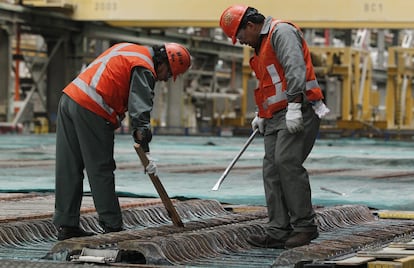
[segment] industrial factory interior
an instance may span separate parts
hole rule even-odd
[[[414,96],[413,89],[414,67],[414,0],[293,0],[289,1],[267,0],[186,0],[0,0],[0,267],[293,267],[366,267],[371,268],[414,267]],[[157,177],[147,172],[131,137],[131,121],[128,114],[115,131],[114,157],[116,161],[115,183],[125,227],[121,232],[105,233],[99,223],[87,177],[84,181],[80,226],[96,235],[57,240],[57,229],[52,222],[55,198],[55,154],[58,107],[63,89],[103,52],[122,41],[147,46],[177,43],[186,47],[191,55],[191,67],[173,80],[156,82],[150,123],[152,132],[151,153],[158,166]],[[308,45],[317,80],[324,96],[323,101],[330,111],[322,120],[315,144],[304,165],[308,171],[319,236],[308,245],[287,249],[254,247],[246,241],[251,234],[264,234],[268,217],[262,176],[264,152],[263,135],[252,134],[252,121],[257,113],[254,93],[259,83],[249,63],[254,51],[251,47],[238,43],[234,44],[219,25],[220,16],[227,7],[236,4],[252,6],[267,16],[292,22],[300,28]],[[226,177],[218,191],[211,188],[224,173]],[[98,156],[102,148],[95,148]]]
[[[232,133],[249,126],[255,110],[252,94],[257,82],[248,64],[252,52],[250,48],[231,44],[218,26],[219,13],[228,3],[224,0],[213,7],[208,2],[198,1],[193,4],[176,1],[166,4],[157,1],[143,4],[132,1],[34,1],[3,1],[1,12],[1,57],[0,124],[2,132],[15,131],[30,133],[54,132],[57,106],[62,89],[99,54],[115,43],[124,41],[150,45],[166,42],[175,42],[186,45],[191,52],[192,65],[189,71],[174,82],[161,83],[157,87],[155,105],[152,117],[154,128],[170,133],[214,133],[222,129]],[[275,17],[286,16],[301,27],[308,42],[319,82],[323,88],[327,105],[332,110],[322,123],[324,129],[346,132],[364,130],[368,133],[391,133],[413,129],[411,82],[412,78],[413,38],[411,15],[400,9],[398,3],[392,5],[387,1],[350,2],[342,9],[320,1],[306,7],[308,12],[301,14],[294,12],[297,1],[280,6],[270,2],[260,1],[256,4],[258,9],[265,10]],[[127,119],[123,124],[128,127]]]

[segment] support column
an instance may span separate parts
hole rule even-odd
[[[178,129],[184,127],[182,118],[183,112],[183,103],[182,103],[184,95],[184,80],[183,76],[178,76],[175,82],[169,81],[167,87],[168,87],[167,96],[168,96],[166,101],[167,103],[166,125],[169,127],[177,127]]]
[[[352,46],[353,42],[352,34],[352,30],[350,29],[345,29],[344,32],[344,38],[345,46]]]
[[[10,34],[8,30],[0,27],[0,57],[2,64],[0,64],[0,122],[9,122],[12,120],[10,112],[10,102],[11,92],[10,94],[11,83],[10,78],[11,80],[12,60],[12,52],[11,45]]]
[[[378,57],[377,58],[377,62],[374,63],[375,67],[377,67],[381,69],[385,69],[386,64],[385,59],[385,54],[386,50],[385,43],[385,30],[378,30],[377,41],[377,45],[378,49],[377,53]]]
[[[83,53],[82,46],[82,38],[73,37],[73,39],[69,38],[65,38],[63,42],[59,45],[58,39],[52,39],[46,40],[48,48],[49,62],[47,70],[47,90],[46,94],[47,98],[46,105],[49,122],[50,132],[54,132],[56,125],[57,106],[63,90],[66,85],[76,77],[82,66],[82,57]],[[50,55],[53,50],[55,50],[54,54]],[[58,47],[54,46],[58,45]]]
[[[47,90],[46,94],[47,98],[46,105],[48,115],[50,131],[55,132],[57,110],[58,102],[61,95],[61,92],[65,85],[65,69],[67,64],[66,60],[66,56],[63,47],[65,46],[61,44],[53,56],[54,57],[49,58],[49,62],[47,69]],[[47,40],[48,54],[49,57],[51,52],[56,45],[57,44],[56,40]]]

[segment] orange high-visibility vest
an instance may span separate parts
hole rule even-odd
[[[119,43],[106,50],[99,56],[69,84],[65,88],[63,92],[72,98],[78,104],[104,118],[117,127],[123,118],[128,106],[129,88],[132,69],[137,66],[141,66],[150,70],[156,78],[153,60],[149,48],[147,47],[129,43]]]
[[[259,55],[254,55],[250,60],[250,66],[254,71],[259,82],[259,86],[255,91],[255,101],[258,108],[258,116],[264,118],[271,118],[273,113],[286,108],[288,103],[286,94],[287,84],[283,68],[277,58],[271,43],[271,33],[276,25],[283,21],[277,20],[273,20],[271,29],[267,37],[262,42]],[[315,101],[323,99],[323,93],[317,81],[308,47],[304,39],[302,37],[302,49],[304,56],[304,60],[306,64],[306,96],[309,101]],[[295,28],[300,29],[293,24],[292,24]]]

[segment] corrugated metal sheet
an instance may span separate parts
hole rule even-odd
[[[91,237],[75,238],[58,242],[55,235],[56,231],[49,216],[27,218],[23,220],[14,219],[0,223],[0,258],[0,267],[54,267],[56,261],[61,265],[76,265],[67,261],[78,254],[85,247],[97,249],[116,249],[121,251],[121,262],[110,264],[113,266],[138,265],[142,267],[167,266],[201,267],[293,267],[301,263],[318,263],[351,255],[363,250],[379,248],[396,240],[410,239],[414,229],[414,220],[382,219],[376,217],[366,206],[350,205],[316,208],[321,236],[309,245],[287,250],[254,248],[245,241],[249,234],[264,234],[267,217],[265,207],[227,207],[214,200],[199,200],[175,201],[174,204],[185,226],[184,228],[174,227],[162,203],[143,201],[144,206],[131,199],[130,204],[122,209],[126,230],[118,233],[100,234]],[[98,224],[96,212],[86,211],[81,216],[81,224],[85,229],[99,233],[101,230]],[[24,198],[25,206],[32,200],[34,208],[39,197]],[[17,208],[18,198],[1,202],[12,203]],[[36,266],[41,262],[44,266]]]

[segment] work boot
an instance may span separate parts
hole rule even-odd
[[[104,232],[105,233],[107,233],[118,232],[126,230],[122,227],[118,227],[114,228],[115,227],[109,227],[105,226],[104,228],[103,226]]]
[[[317,238],[319,235],[318,231],[313,231],[315,232],[292,232],[290,236],[286,242],[285,245],[286,248],[292,248],[301,246],[309,244],[312,240]]]
[[[79,227],[67,227],[63,226],[58,228],[57,239],[60,241],[75,237],[83,237],[95,235],[95,233],[89,232],[83,230]]]
[[[254,246],[264,248],[272,248],[281,249],[285,248],[285,241],[273,238],[266,234],[267,235],[252,235],[250,236],[246,239],[248,243]]]

